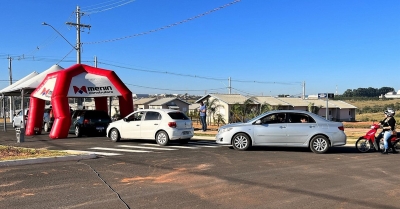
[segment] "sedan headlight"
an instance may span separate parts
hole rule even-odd
[[[222,128],[219,130],[219,134],[220,132],[221,134],[228,131],[232,130],[232,127],[228,127],[230,128]]]

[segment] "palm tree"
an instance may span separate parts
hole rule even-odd
[[[207,108],[208,118],[208,123],[211,124],[211,119],[213,119],[214,125],[216,120],[214,117],[214,116],[217,111],[221,106],[218,99],[215,98],[210,101],[208,98],[205,102],[204,102]]]
[[[314,106],[314,103],[309,103],[308,106],[308,111],[313,113],[318,114],[319,111],[322,106]]]
[[[247,120],[245,119],[256,117],[254,116],[258,115],[258,110],[255,105],[254,99],[252,98],[250,98],[243,102],[243,104],[236,103],[231,107],[230,111],[232,115],[233,119],[232,121],[236,122],[239,121],[243,122]]]

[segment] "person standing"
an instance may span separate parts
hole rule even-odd
[[[206,118],[206,113],[207,109],[205,104],[201,101],[200,104],[199,110],[200,114],[200,118],[202,125],[202,130],[204,133],[207,129]]]

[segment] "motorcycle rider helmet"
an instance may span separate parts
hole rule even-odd
[[[395,115],[395,111],[391,109],[389,109],[384,112],[387,116],[393,117]]]

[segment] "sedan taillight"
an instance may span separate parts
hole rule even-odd
[[[87,119],[86,119],[82,122],[85,124],[89,124],[89,120]]]
[[[168,122],[168,126],[172,128],[176,128],[177,124],[176,126],[176,122]]]
[[[338,129],[342,131],[344,131],[344,126],[339,126]]]

